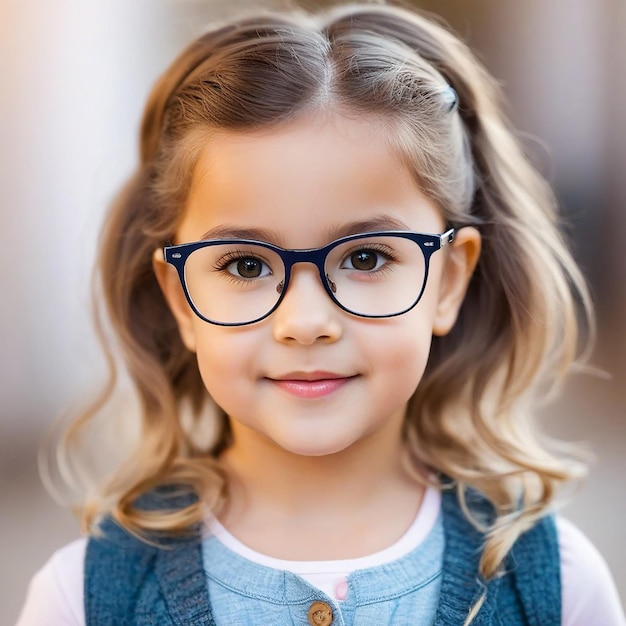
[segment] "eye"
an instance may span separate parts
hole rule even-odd
[[[211,264],[214,270],[225,278],[240,279],[243,281],[250,281],[266,277],[273,274],[272,265],[269,261],[265,259],[255,251],[233,249],[226,246],[215,246],[211,248],[217,257]]]
[[[225,268],[229,273],[240,278],[251,279],[263,277],[271,274],[270,268],[260,259],[253,257],[242,257],[229,263]]]
[[[343,269],[352,269],[360,271],[372,271],[380,269],[388,261],[390,257],[382,252],[371,248],[363,248],[352,252],[345,258],[341,267]]]

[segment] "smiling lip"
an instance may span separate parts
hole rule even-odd
[[[293,372],[277,378],[268,378],[271,382],[282,390],[296,397],[313,399],[322,397],[330,394],[342,387],[357,376],[346,376],[339,374],[327,372]]]

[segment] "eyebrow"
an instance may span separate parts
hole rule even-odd
[[[281,239],[277,232],[269,229],[259,228],[244,228],[226,225],[221,225],[211,229],[202,235],[201,240],[222,239],[246,239],[267,242],[278,246]]]
[[[390,215],[383,214],[367,220],[351,222],[336,228],[331,229],[328,234],[332,240],[356,234],[378,231],[404,231],[411,230],[407,224],[396,218]]]
[[[382,214],[371,219],[356,221],[327,229],[326,236],[328,242],[355,234],[379,231],[406,231],[411,230],[406,223],[390,215]],[[219,225],[203,234],[201,240],[224,239],[246,239],[267,242],[278,246],[282,245],[282,237],[274,230],[262,228],[245,228],[226,225]]]

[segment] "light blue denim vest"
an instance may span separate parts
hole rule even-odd
[[[107,519],[102,525],[103,537],[91,538],[88,544],[85,565],[85,610],[87,626],[157,625],[162,626],[227,626],[215,621],[212,601],[221,602],[220,593],[207,577],[205,569],[210,572],[212,563],[206,563],[205,558],[213,558],[216,572],[227,566],[222,557],[226,554],[216,545],[209,549],[198,536],[160,540],[161,548],[136,539]],[[508,556],[503,576],[485,582],[478,573],[478,563],[484,537],[465,518],[454,491],[444,491],[442,499],[443,567],[431,591],[437,589],[435,626],[461,626],[474,603],[485,592],[485,601],[472,625],[527,626],[561,626],[560,562],[555,524],[551,517],[546,517],[519,538]],[[307,624],[307,607],[315,600],[330,602],[324,594],[290,574],[278,593],[288,593],[303,601],[289,613],[290,621],[280,625]],[[247,586],[250,593],[242,595],[241,619],[236,624],[267,624],[261,610],[257,613],[249,611],[256,591],[267,588],[258,577]],[[421,624],[417,614],[407,620],[406,614],[396,620],[391,614],[382,612],[375,623],[414,626]],[[470,504],[473,510],[487,514],[490,508],[477,495]],[[433,575],[439,571],[439,563],[425,564],[420,574],[427,583],[429,570]],[[153,495],[143,501],[146,508],[158,508],[158,499]],[[369,626],[377,611],[375,606],[362,626]],[[278,596],[269,590],[263,594],[263,602]],[[436,541],[436,534],[431,534],[422,549],[429,553],[428,541]],[[233,554],[232,567],[253,566],[239,562]],[[256,575],[276,575],[269,567],[267,572],[258,571]],[[388,598],[381,579],[381,598]],[[412,574],[413,565],[403,570],[403,575]],[[230,603],[237,595],[232,593],[228,595]],[[361,626],[361,620],[355,619],[354,624]],[[229,615],[238,615],[236,608]],[[375,585],[374,578],[366,584]]]

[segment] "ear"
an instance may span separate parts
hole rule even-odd
[[[156,249],[153,255],[153,269],[164,296],[177,322],[182,340],[185,346],[192,352],[196,352],[196,340],[194,328],[194,314],[187,301],[177,273],[175,268],[169,264],[165,262],[162,249]]]
[[[433,327],[433,334],[440,336],[447,334],[452,328],[456,320],[471,277],[480,256],[481,244],[480,234],[476,228],[470,227],[463,227],[457,231],[455,238],[452,244],[444,250],[446,254],[441,279],[439,297]]]

